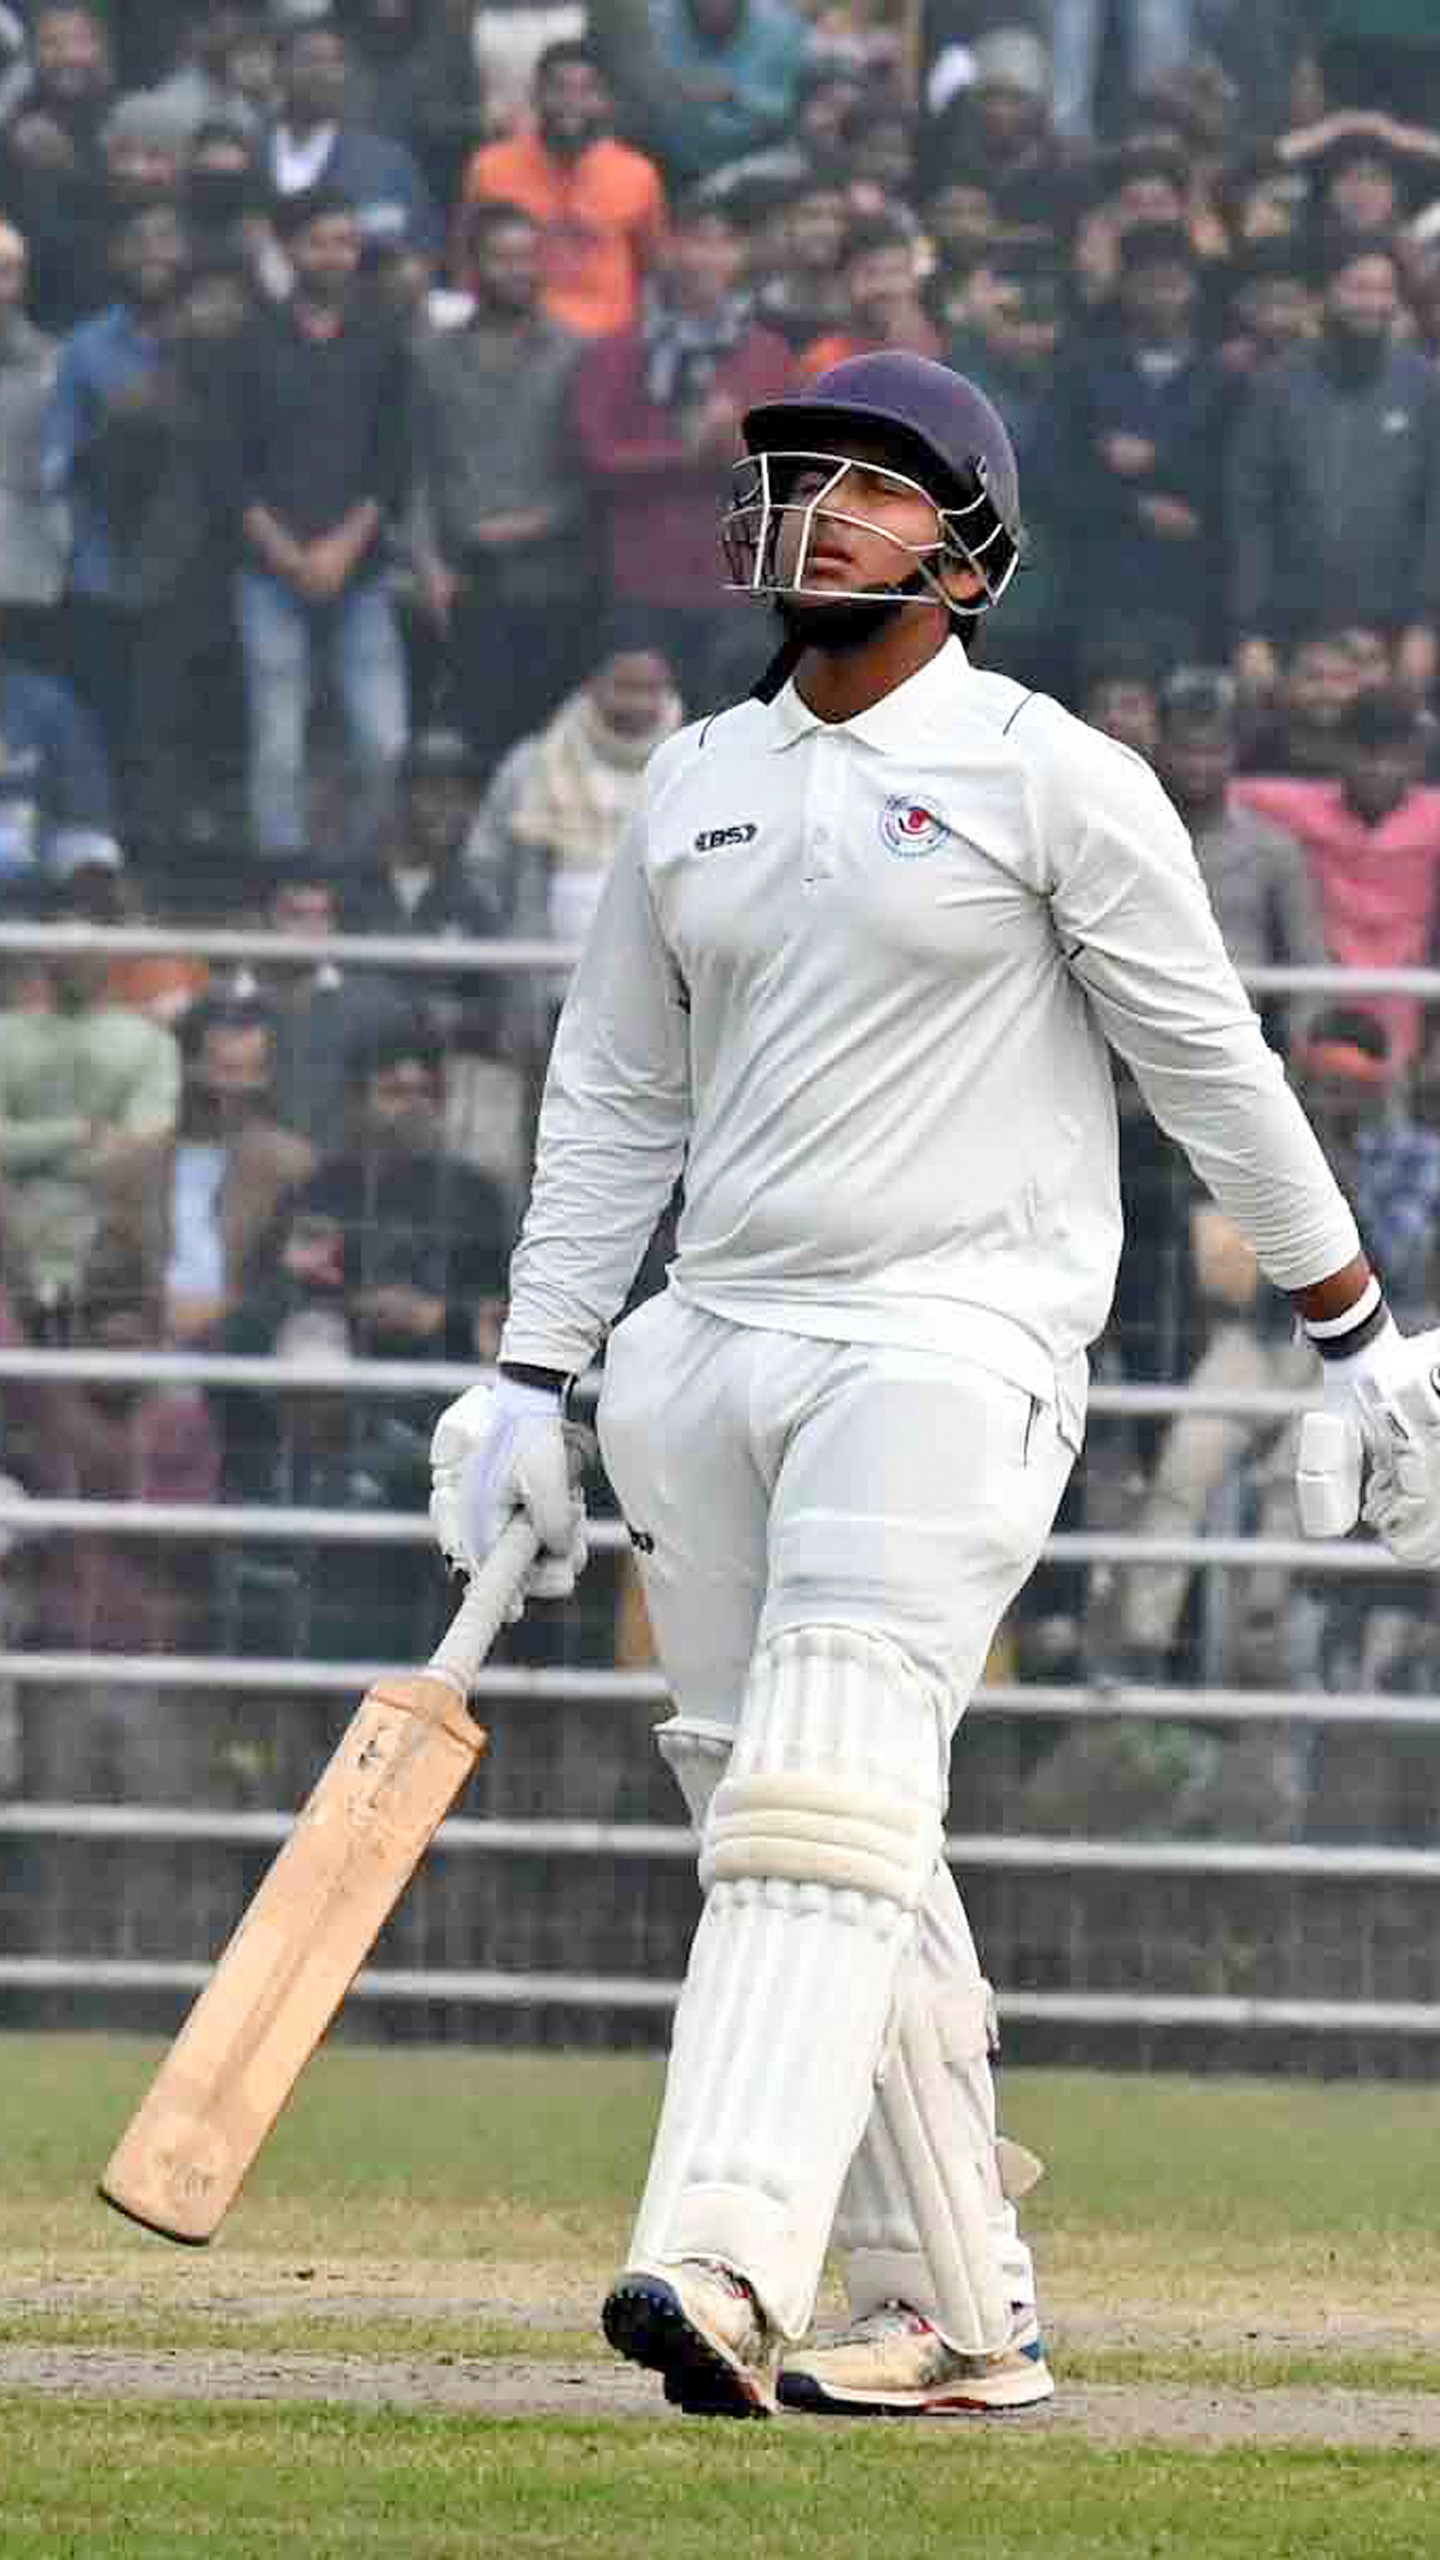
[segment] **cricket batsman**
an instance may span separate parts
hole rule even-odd
[[[634,1542],[675,1712],[657,1735],[698,1830],[703,1894],[630,2258],[603,2307],[607,2337],[689,2411],[1021,2410],[1053,2390],[992,2091],[993,2002],[943,1850],[950,1744],[999,1622],[1036,1564],[1083,1436],[1088,1347],[1107,1320],[1121,1242],[1112,1049],[1314,1340],[1324,1392],[1301,1432],[1298,1497],[1307,1530],[1335,1534],[1365,1512],[1397,1556],[1440,1562],[1440,1335],[1400,1336],[1336,1182],[1223,948],[1184,830],[1148,767],[1049,699],[976,665],[966,646],[1011,579],[1022,545],[1015,459],[1001,419],[975,387],[934,361],[887,351],[850,359],[750,413],[723,536],[732,581],[773,608],[784,630],[776,683],[666,741],[651,760],[644,810],[616,860],[557,1032],[496,1383],[460,1397],[435,1430],[433,1521],[450,1558],[473,1567],[518,1506],[543,1541],[534,1590],[568,1593],[585,1548],[561,1427],[566,1384],[594,1360],[682,1168],[685,1204],[667,1287],[609,1334],[598,1433]],[[805,2344],[831,2237],[844,2260],[851,2324],[830,2343]]]

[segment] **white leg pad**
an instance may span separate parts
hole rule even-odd
[[[709,1802],[700,1864],[707,1895],[677,2016],[663,2109],[632,2247],[631,2264],[662,2268],[688,2256],[714,2256],[748,2279],[781,2334],[798,2339],[807,2329],[842,2182],[868,2116],[899,1975],[914,1941],[917,1909],[940,1850],[946,1737],[944,1700],[894,1644],[847,1628],[809,1627],[780,1634],[757,1653],[728,1770]]]
[[[851,2166],[835,2227],[850,2304],[857,2317],[889,2300],[902,2300],[923,2313],[958,2349],[982,2353],[1004,2342],[1012,2305],[1034,2301],[1034,2267],[1010,2201],[1041,2173],[1033,2156],[997,2137],[990,2052],[994,2042],[994,2007],[951,1875],[938,1863],[923,1907],[916,1958],[901,1985],[874,2109]]]

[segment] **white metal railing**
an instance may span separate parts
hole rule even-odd
[[[352,934],[290,935],[268,927],[112,926],[74,920],[41,923],[13,919],[0,923],[0,954],[100,952],[120,958],[174,955],[239,962],[385,967],[451,975],[467,969],[483,973],[570,968],[578,960],[581,945],[548,940]],[[1351,967],[1336,963],[1302,964],[1277,963],[1247,966],[1238,973],[1251,993],[1382,995],[1440,998],[1440,969],[1429,967]]]
[[[1109,1679],[1060,1683],[986,1683],[973,1692],[965,1716],[1029,1720],[1089,1720],[1099,1716],[1149,1721],[1245,1725],[1290,1722],[1376,1729],[1440,1730],[1440,1697],[1293,1689],[1253,1689],[1121,1682]],[[289,1697],[336,1695],[357,1698],[371,1682],[412,1675],[414,1664],[375,1665],[222,1655],[133,1655],[86,1651],[0,1650],[0,1679],[42,1688],[77,1685],[223,1691]],[[471,1697],[534,1705],[566,1703],[661,1710],[671,1702],[670,1686],[660,1671],[515,1666],[484,1667],[475,1678]]]
[[[421,1397],[462,1390],[494,1374],[488,1366],[470,1363],[308,1358],[294,1360],[265,1355],[223,1355],[181,1351],[108,1351],[44,1347],[0,1347],[0,1378],[201,1387],[272,1392],[300,1389],[352,1393],[371,1390]],[[1098,1380],[1088,1391],[1088,1409],[1093,1416],[1161,1417],[1178,1410],[1285,1422],[1315,1401],[1313,1391],[1192,1387],[1188,1382],[1142,1385]],[[598,1390],[599,1372],[580,1381],[581,1397],[592,1401]]]
[[[51,1530],[175,1541],[214,1538],[276,1544],[316,1541],[340,1545],[411,1546],[432,1544],[434,1535],[425,1514],[296,1506],[217,1503],[174,1503],[39,1496],[0,1499],[0,1528],[35,1536]],[[1053,1533],[1041,1553],[1047,1562],[1072,1564],[1122,1561],[1132,1565],[1184,1565],[1249,1569],[1268,1567],[1334,1575],[1410,1575],[1432,1569],[1396,1558],[1379,1546],[1348,1541],[1200,1535],[1146,1536],[1120,1531]],[[587,1534],[592,1552],[625,1550],[631,1541],[621,1521],[591,1520]]]
[[[201,930],[0,923],[0,953],[97,950],[130,957],[182,954],[219,963],[393,968],[449,978],[571,966],[577,951],[551,942],[447,941],[401,936],[283,936],[262,928]],[[1383,1847],[1013,1837],[951,1840],[947,1853],[964,1868],[1029,1872],[1251,1876],[1383,1884],[1440,1882],[1440,1852]],[[976,1693],[971,1714],[1073,1718],[1096,1715],[1233,1724],[1264,1721],[1433,1730],[1440,1726],[1440,1700],[1159,1686],[995,1685]],[[117,1352],[0,1349],[0,1377],[429,1396],[467,1386],[482,1372],[474,1363],[282,1361],[184,1352]],[[1003,2015],[1015,2022],[1433,2036],[1440,2032],[1440,2003],[1275,1999],[1160,1992],[1024,1990],[1002,1997]],[[0,1503],[0,1525],[13,1530],[406,1545],[429,1540],[421,1517],[257,1506],[38,1501]],[[84,1681],[358,1695],[370,1675],[365,1666],[199,1656],[147,1658],[0,1649],[0,1679],[40,1686]],[[382,1968],[361,1974],[353,1997],[653,2012],[672,2006],[678,1984],[590,1974]],[[1406,1571],[1374,1547],[1221,1537],[1146,1539],[1117,1534],[1065,1533],[1048,1543],[1050,1561],[1158,1563],[1370,1574]],[[0,1835],[279,1844],[292,1820],[282,1813],[0,1803]],[[441,1853],[691,1858],[689,1831],[664,1825],[458,1820],[440,1834]],[[205,1963],[32,1956],[0,1958],[0,1987],[129,1993],[198,1991],[210,1974]],[[1140,1386],[1102,1382],[1091,1390],[1093,1415],[1158,1417],[1184,1410],[1282,1423],[1310,1401],[1303,1391],[1200,1391],[1183,1382]],[[661,1674],[514,1668],[484,1671],[475,1694],[536,1701],[574,1699],[656,1709],[669,1697]],[[1243,973],[1255,994],[1440,997],[1440,970],[1273,966]],[[593,1544],[613,1550],[626,1543],[620,1524],[596,1523]]]
[[[946,1860],[966,1872],[999,1871],[1241,1876],[1440,1886],[1440,1851],[1384,1846],[1138,1839],[1072,1839],[1058,1834],[954,1835],[946,1839]],[[0,1835],[205,1843],[218,1846],[278,1845],[288,1837],[295,1817],[285,1813],[96,1803],[43,1803],[20,1800],[0,1804]],[[688,1826],[566,1820],[454,1817],[438,1833],[430,1853],[694,1861],[697,1841]]]
[[[1363,2000],[1343,2001],[1236,1995],[999,1990],[998,2010],[1004,2024],[1425,2037],[1440,2036],[1440,2003]],[[537,1971],[516,1973],[455,1968],[442,1973],[390,1966],[363,1971],[346,1996],[364,2002],[448,2002],[474,2008],[527,2007],[662,2014],[674,2009],[681,1986],[675,1981]],[[209,1965],[181,1960],[0,1957],[0,1989],[118,1994],[197,1994],[211,1978]]]

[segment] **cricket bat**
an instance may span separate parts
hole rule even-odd
[[[468,1693],[538,1551],[532,1524],[517,1516],[496,1542],[424,1673],[381,1681],[368,1691],[103,2171],[98,2192],[120,2213],[174,2241],[203,2245],[217,2230],[257,2153],[448,1810],[474,1770],[488,1737],[466,1710]]]

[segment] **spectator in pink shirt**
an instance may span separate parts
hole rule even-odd
[[[1410,701],[1394,693],[1361,696],[1344,722],[1342,778],[1332,781],[1260,777],[1234,784],[1234,800],[1287,828],[1303,844],[1318,891],[1327,950],[1332,959],[1360,969],[1424,966],[1435,949],[1436,887],[1440,866],[1440,789],[1420,783],[1424,757],[1422,724]],[[1397,1067],[1411,1064],[1420,1045],[1423,1018],[1418,1001],[1377,996],[1365,1002],[1387,1026]]]

